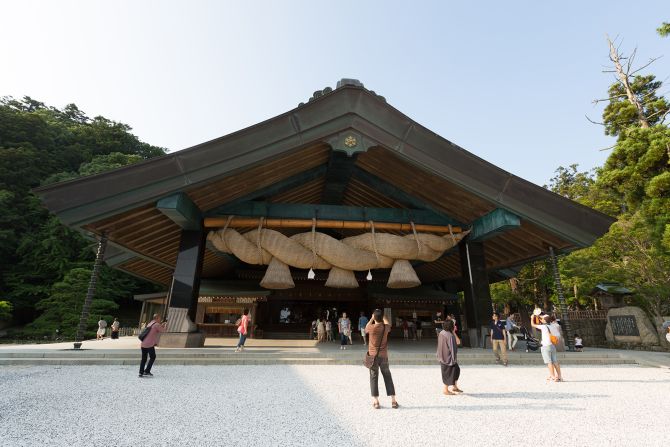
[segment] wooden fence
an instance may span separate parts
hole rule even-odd
[[[122,327],[120,328],[119,329],[119,335],[120,337],[127,336],[135,336],[139,334],[139,329],[135,327]],[[105,337],[110,337],[111,335],[111,329],[112,328],[108,327],[105,333]]]
[[[579,311],[568,311],[568,317],[572,320],[587,320],[591,319],[600,320],[606,320],[607,314],[607,310],[583,310]]]

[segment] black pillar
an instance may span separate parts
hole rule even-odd
[[[479,346],[483,347],[482,326],[488,326],[491,319],[492,309],[492,303],[485,260],[484,242],[466,242],[459,243],[459,250],[464,288],[466,318],[468,323],[470,343],[471,347]]]
[[[181,323],[173,320],[173,316],[179,318],[187,314],[191,321],[195,322],[200,282],[200,277],[204,253],[205,241],[205,233],[201,230],[182,230],[177,260],[172,282],[168,313],[169,325],[169,331],[182,332]]]

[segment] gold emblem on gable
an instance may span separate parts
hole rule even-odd
[[[347,136],[344,141],[345,146],[350,147],[355,147],[357,144],[357,140],[354,136],[350,135],[351,136]]]

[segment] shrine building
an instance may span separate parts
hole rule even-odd
[[[308,335],[313,319],[347,312],[355,325],[360,311],[369,315],[374,308],[383,308],[395,325],[402,319],[421,321],[430,328],[436,311],[457,313],[465,343],[477,346],[479,329],[489,324],[492,308],[489,284],[512,277],[528,262],[586,247],[608,231],[613,219],[509,173],[476,156],[413,121],[355,79],[341,79],[335,89],[326,88],[288,112],[242,130],[190,148],[100,174],[36,189],[45,206],[66,225],[99,242],[99,256],[107,265],[162,286],[165,292],[137,297],[144,301],[142,321],[147,321],[155,311],[168,318],[168,331],[161,339],[161,346],[202,346],[206,336],[235,336],[235,322],[244,308],[250,308],[255,337],[302,337]]]

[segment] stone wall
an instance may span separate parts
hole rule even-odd
[[[572,329],[572,336],[576,333],[582,337],[584,346],[603,346],[607,344],[605,333],[607,322],[606,320],[598,319],[582,319],[580,320],[570,319],[570,325]]]

